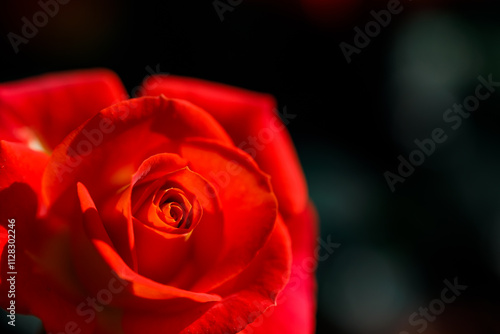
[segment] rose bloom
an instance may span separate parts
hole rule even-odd
[[[315,213],[309,200],[303,172],[284,124],[275,111],[275,100],[268,95],[195,79],[163,75],[151,76],[137,89],[137,98],[129,99],[123,86],[114,73],[99,69],[51,74],[0,85],[0,243],[2,247],[0,293],[1,307],[8,311],[7,322],[15,318],[14,314],[30,314],[40,317],[47,333],[270,333],[305,334],[314,333],[316,244],[317,224]],[[285,123],[294,117],[284,112]]]

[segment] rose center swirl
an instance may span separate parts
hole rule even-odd
[[[204,200],[204,195],[198,190],[207,188],[206,184],[200,176],[190,170],[186,167],[178,170],[161,175],[149,174],[132,187],[132,216],[144,224],[160,233],[166,233],[180,235],[185,234],[186,236],[190,234],[196,226],[202,217],[203,211],[200,201],[200,194]]]
[[[192,218],[191,212],[192,206],[183,191],[177,188],[168,188],[170,189],[161,190],[156,193],[153,204],[156,208],[157,215],[167,224],[175,228],[189,228],[192,222],[190,218]]]

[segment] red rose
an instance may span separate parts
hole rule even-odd
[[[0,86],[0,243],[2,247],[0,293],[1,306],[9,312],[33,314],[41,318],[48,333],[312,333],[314,329],[314,255],[316,219],[308,198],[305,181],[291,141],[282,122],[274,111],[275,103],[270,96],[197,80],[170,76],[152,76],[143,83],[139,98],[128,99],[119,79],[108,71],[95,70],[49,75]]]

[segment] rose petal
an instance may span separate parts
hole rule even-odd
[[[100,210],[107,231],[126,263],[135,263],[132,267],[135,271],[161,282],[169,281],[170,285],[186,288],[196,279],[206,271],[217,258],[222,244],[223,216],[217,196],[207,196],[215,194],[215,190],[203,177],[198,174],[186,169],[187,161],[175,154],[163,153],[150,157],[144,161],[132,178],[131,185],[124,193],[111,200],[107,201],[107,205]],[[139,190],[146,192],[151,183],[161,182],[163,176],[168,175],[171,182],[183,187],[190,197],[194,197],[203,205],[203,213],[198,225],[192,226],[190,235],[169,235],[159,230],[155,230],[132,218],[131,201],[144,200],[131,197],[131,192],[136,193],[135,188],[147,187]],[[130,250],[132,258],[138,259],[128,262]],[[161,266],[157,260],[161,253]],[[171,233],[176,233],[173,227]]]
[[[28,128],[36,133],[38,139],[51,150],[62,141],[64,137],[89,118],[93,116],[103,108],[127,98],[127,94],[120,80],[114,73],[107,70],[97,69],[57,73],[6,83],[0,85],[0,114],[11,119],[10,124],[0,124],[1,132],[11,133],[11,137],[20,140],[28,140],[22,136],[23,129]]]
[[[204,198],[206,189],[212,189],[211,185],[200,175],[185,168],[167,175],[168,181],[183,188],[190,198],[194,198],[193,206],[196,210],[202,202],[203,212],[194,213],[196,219],[189,229],[178,229],[184,234],[170,234],[151,227],[138,220],[134,220],[134,234],[136,241],[136,247],[138,256],[139,272],[160,282],[166,282],[179,287],[188,288],[192,282],[203,276],[205,271],[213,264],[219,254],[222,243],[224,219],[218,198]]]
[[[1,263],[1,273],[10,277],[9,272],[16,271],[15,286],[15,297],[16,313],[35,314],[43,319],[46,328],[63,329],[66,322],[62,323],[61,319],[67,316],[74,322],[80,324],[81,329],[89,327],[75,315],[76,306],[74,297],[78,295],[80,286],[75,286],[74,277],[68,272],[71,262],[68,258],[68,245],[55,237],[50,225],[43,222],[36,217],[37,207],[37,195],[27,184],[15,182],[7,188],[0,191],[0,217],[3,229],[11,229],[7,224],[9,219],[15,218],[15,263],[14,268],[7,267],[7,254],[3,251]],[[6,308],[8,304],[8,284],[0,284],[0,293],[1,306]],[[79,300],[84,300],[84,296],[79,295]],[[54,309],[59,310],[55,314]]]
[[[192,333],[233,334],[240,331],[257,318],[268,308],[274,304],[278,293],[284,286],[289,279],[291,256],[289,237],[285,226],[279,218],[270,238],[264,247],[248,268],[222,288],[235,291],[219,302],[205,304],[189,311],[178,313],[164,312],[160,308],[155,312],[137,312],[125,311],[122,321],[124,331],[131,334],[139,332],[156,333],[164,332],[167,327],[170,333],[187,334]]]
[[[74,221],[73,213],[78,210],[78,200],[76,196],[75,185],[78,180],[86,185],[99,207],[103,207],[107,201],[118,193],[122,188],[130,183],[131,176],[145,159],[158,153],[175,152],[179,142],[189,138],[212,138],[230,145],[231,141],[222,128],[206,112],[187,102],[167,99],[163,97],[150,97],[125,101],[102,111],[67,137],[53,152],[42,181],[45,203],[59,214],[61,223]],[[122,245],[116,245],[128,265],[136,269],[133,252],[128,257],[123,250],[132,249],[132,224],[130,220],[127,235],[120,230]],[[130,217],[129,213],[124,217]]]
[[[205,302],[221,300],[218,295],[193,292],[161,284],[136,273],[123,261],[114,248],[107,234],[91,197],[84,185],[78,182],[78,195],[80,199],[83,218],[83,224],[73,224],[72,233],[73,240],[72,245],[76,271],[78,276],[86,287],[92,294],[96,294],[112,280],[120,282],[126,289],[113,297],[112,305],[119,305],[134,309],[138,307],[155,308],[165,303],[176,304],[175,299],[185,299],[196,302]]]
[[[277,205],[275,196],[271,188],[269,177],[261,171],[253,160],[241,150],[224,146],[216,142],[205,140],[189,140],[179,145],[181,156],[189,161],[189,167],[194,171],[202,175],[214,186],[222,207],[224,215],[224,228],[223,249],[218,263],[192,287],[196,291],[209,291],[241,272],[252,260],[265,243],[274,226],[277,213]]]
[[[24,144],[34,150],[43,151],[44,149],[42,144],[33,130],[28,127],[8,111],[0,113],[0,139],[5,140],[11,142],[19,142]]]
[[[130,177],[145,159],[158,153],[171,152],[175,153],[175,149],[179,142],[191,137],[215,139],[230,144],[231,140],[217,122],[207,113],[188,102],[168,99],[164,97],[147,97],[125,101],[103,110],[97,115],[74,131],[54,150],[43,178],[44,197],[48,203],[53,203],[69,190],[74,192],[74,184],[79,181],[85,184],[98,204],[115,192],[130,182]],[[74,204],[66,203],[60,209],[67,207],[66,211],[74,210]]]
[[[76,297],[68,295],[60,284],[52,282],[46,280],[46,277],[35,270],[23,271],[22,275],[18,275],[18,278],[26,275],[27,284],[18,287],[18,290],[22,288],[28,297],[30,314],[34,315],[42,320],[43,328],[46,333],[70,333],[89,334],[96,333],[96,327],[97,321],[87,322],[90,317],[97,317],[101,319],[111,315],[105,310],[102,312],[97,312],[90,306],[87,303],[90,296],[82,294]]]
[[[177,155],[165,153],[163,154],[155,155],[145,160],[134,174],[129,176],[130,184],[127,188],[111,194],[99,207],[99,212],[105,224],[105,228],[118,252],[126,263],[134,270],[138,271],[137,257],[133,224],[131,202],[131,196],[133,187],[139,182],[145,183],[160,177],[165,174],[185,167],[188,163]]]
[[[0,191],[0,271],[0,306],[5,308],[10,305],[10,299],[15,301],[16,312],[20,313],[25,312],[29,309],[29,300],[31,296],[26,294],[25,286],[30,283],[26,278],[32,270],[28,263],[29,261],[25,253],[31,237],[26,226],[36,219],[37,206],[37,196],[31,187],[24,183],[15,182]],[[13,283],[15,287],[15,298],[8,297],[11,283],[7,280],[14,276]],[[13,242],[8,243],[9,235]],[[8,245],[14,246],[9,248]]]
[[[186,238],[198,223],[203,211],[197,198],[189,189],[195,187],[207,187],[206,181],[199,175],[190,171],[188,166],[173,172],[167,173],[157,180],[147,185],[139,185],[134,187],[132,191],[132,196],[133,216],[159,233],[169,237],[173,234]],[[178,217],[185,223],[178,226],[172,226],[169,222],[161,219],[173,219],[170,215],[173,209],[182,217]],[[160,204],[164,196],[177,198],[177,202]],[[169,187],[169,189],[161,190],[162,187]],[[162,212],[166,209],[167,207],[169,212]]]
[[[148,78],[143,84],[142,96],[156,96],[162,94],[168,97],[184,99],[197,105],[209,112],[226,130],[237,146],[245,150],[254,157],[262,170],[271,175],[273,187],[280,203],[280,210],[284,213],[299,213],[304,210],[308,199],[306,182],[291,139],[285,127],[275,112],[276,106],[275,100],[269,95],[250,91],[221,84],[201,80],[170,75],[166,76],[159,75]]]
[[[42,152],[33,151],[24,144],[0,141],[0,189],[6,188],[15,182],[25,183],[34,189],[35,193],[40,193],[41,179],[44,168],[49,159],[48,155]]]
[[[333,249],[321,249],[316,245],[317,231],[317,213],[310,202],[305,212],[288,219],[287,223],[292,238],[293,260],[292,270],[289,283],[277,298],[277,306],[270,308],[258,319],[239,334],[261,334],[276,333],[305,334],[313,334],[315,329],[316,297],[316,290],[315,271],[318,260],[330,255]]]
[[[9,219],[15,219],[14,229],[17,233],[16,248],[17,246],[16,259],[17,267],[24,267],[27,260],[23,251],[29,245],[28,241],[27,226],[35,220],[38,207],[38,196],[40,189],[42,171],[48,160],[48,156],[44,153],[33,151],[23,144],[0,141],[0,264],[0,289],[1,293],[0,302],[2,306],[7,306],[6,273],[17,270],[7,270],[8,249],[7,244]],[[26,308],[26,302],[22,297],[25,292],[19,291],[17,303],[19,313]]]

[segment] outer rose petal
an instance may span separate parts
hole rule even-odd
[[[330,254],[330,250],[324,250],[320,253],[316,254],[317,217],[316,212],[311,203],[308,208],[301,214],[288,219],[287,225],[291,227],[291,235],[293,242],[293,261],[292,270],[289,282],[283,291],[279,294],[276,307],[270,308],[258,319],[239,334],[267,334],[276,333],[299,334],[312,334],[315,330],[315,326],[316,284],[314,275],[315,269],[315,265],[319,256],[323,257],[326,254]]]
[[[124,101],[105,109],[70,134],[53,152],[42,181],[45,201],[51,205],[67,191],[74,191],[74,185],[79,181],[87,186],[97,205],[122,187],[129,184],[131,176],[145,159],[156,154],[166,152],[174,152],[178,143],[189,138],[208,138],[231,144],[231,140],[217,122],[204,111],[188,102],[157,97],[149,97]],[[69,208],[74,210],[74,206],[68,204]]]
[[[195,79],[173,76],[154,76],[143,83],[144,88],[141,94],[154,96],[162,94],[168,97],[184,99],[197,105],[209,112],[224,128],[229,134],[237,146],[245,150],[253,156],[262,170],[271,175],[273,187],[280,204],[280,212],[285,213],[299,213],[304,210],[308,200],[306,182],[292,142],[288,133],[275,112],[276,103],[272,97],[266,94],[257,93],[225,85]],[[155,85],[149,85],[148,80],[154,81]]]
[[[68,284],[67,276],[58,275],[61,281],[54,284],[48,283],[40,273],[37,257],[54,247],[54,252],[43,265],[55,266],[56,256],[64,255],[64,250],[58,249],[59,243],[52,239],[48,244],[48,227],[38,220],[36,215],[40,194],[41,175],[49,157],[45,153],[33,151],[22,144],[5,142],[1,141],[0,147],[0,221],[2,230],[6,232],[8,219],[15,218],[16,250],[16,271],[19,273],[16,278],[16,313],[34,313],[44,319],[44,324],[52,328],[57,328],[64,332],[66,323],[60,323],[61,315],[69,315],[76,322],[82,319],[75,316],[75,304],[70,302],[67,295],[55,291]],[[0,304],[5,309],[8,304],[7,288],[4,275],[0,287]],[[6,262],[7,256],[5,245],[2,249],[0,270],[3,275],[10,271]],[[86,323],[80,323],[80,328],[85,328]],[[53,312],[55,308],[59,312]]]
[[[49,157],[48,155],[42,152],[33,151],[25,145],[18,143],[13,143],[4,141],[0,141],[0,190],[6,188],[15,182],[25,183],[32,187],[36,193],[40,193],[41,182],[41,178],[44,168],[48,161]],[[5,204],[0,203],[1,207]]]
[[[107,70],[85,70],[44,75],[14,82],[0,84],[0,111],[1,119],[10,121],[0,124],[0,134],[9,139],[14,139],[29,144],[26,140],[34,140],[33,135],[26,135],[27,129],[34,132],[40,141],[48,148],[53,149],[58,144],[72,131],[78,126],[104,108],[127,98],[128,96],[119,78],[113,73]]]
[[[5,302],[7,295],[4,290],[6,287],[5,281],[7,272],[13,270],[7,270],[7,261],[8,219],[16,219],[15,229],[17,233],[16,248],[17,263],[20,268],[26,261],[24,251],[27,245],[28,235],[25,234],[26,228],[35,218],[38,205],[37,195],[40,191],[41,177],[44,167],[48,161],[48,157],[45,153],[33,151],[23,144],[0,141],[0,253],[0,267],[2,270],[0,274],[0,290],[2,293],[0,297],[1,305],[6,306]],[[21,312],[25,304],[22,298],[17,298],[18,311]],[[23,295],[22,290],[19,295]]]
[[[14,116],[8,112],[0,113],[0,139],[5,140],[11,142],[18,142],[26,144],[31,148],[37,150],[41,150],[43,149],[42,145],[37,136],[32,129],[29,128],[18,119]]]
[[[8,296],[10,282],[6,280],[10,278],[10,272],[18,272],[20,275],[15,275],[16,295],[15,300],[17,313],[28,312],[28,304],[31,297],[26,290],[26,286],[30,284],[28,278],[33,270],[27,263],[29,260],[25,253],[31,239],[30,232],[27,228],[30,222],[36,220],[37,202],[37,196],[27,184],[15,182],[7,188],[0,190],[0,238],[1,242],[0,267],[1,272],[0,287],[0,307],[5,308],[9,305],[11,299]],[[8,245],[14,245],[14,268],[9,267],[9,260]],[[9,234],[15,242],[14,244],[7,243]],[[9,225],[9,219],[14,219],[13,230]]]
[[[179,313],[162,313],[160,309],[157,313],[146,312],[125,312],[122,320],[124,329],[126,334],[134,334],[139,332],[152,333],[164,333],[168,328],[168,333],[176,333],[185,334],[194,333],[229,334],[238,333],[269,307],[274,305],[278,293],[289,279],[290,267],[290,244],[286,226],[278,219],[272,234],[267,243],[247,269],[221,289],[222,294],[224,289],[236,291],[219,302],[206,304],[190,311]]]
[[[22,275],[18,275],[18,279],[25,276],[26,283],[21,287],[26,294],[29,305],[29,314],[33,314],[42,320],[46,333],[68,333],[91,334],[100,333],[95,331],[95,322],[86,323],[88,315],[89,307],[86,306],[84,310],[86,314],[82,316],[81,304],[87,305],[85,300],[90,296],[82,294],[77,296],[68,294],[67,292],[61,289],[62,285],[54,282],[47,281],[45,276],[37,271],[35,267],[31,266]],[[101,317],[110,316],[106,311],[95,314]]]

